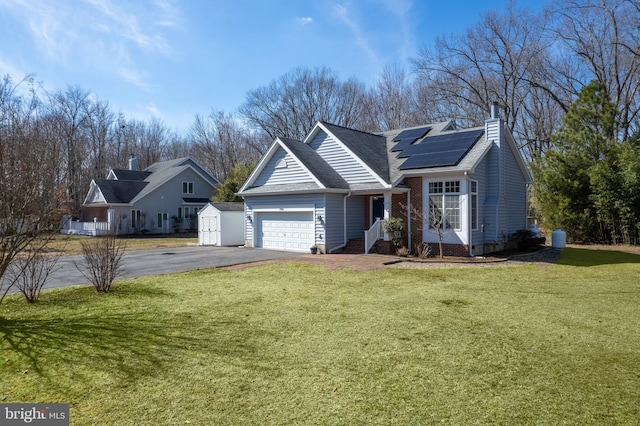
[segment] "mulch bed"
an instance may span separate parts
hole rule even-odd
[[[223,267],[228,270],[238,270],[263,264],[277,264],[296,263],[319,264],[326,266],[330,270],[349,269],[357,271],[365,271],[390,267],[409,268],[435,268],[451,266],[462,267],[511,265],[535,262],[541,266],[556,263],[560,255],[560,251],[550,247],[546,247],[540,251],[509,256],[465,257],[446,257],[442,259],[435,257],[424,259],[413,257],[402,257],[391,255],[365,254],[307,254],[290,258],[287,258]]]

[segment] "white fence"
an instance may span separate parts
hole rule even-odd
[[[98,236],[107,235],[114,231],[108,222],[87,222],[71,221],[69,220],[64,223],[61,233],[71,235],[77,235]]]

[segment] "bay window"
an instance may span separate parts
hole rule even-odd
[[[460,197],[460,181],[438,181],[434,182],[429,182],[429,193],[428,197],[429,209],[429,228],[436,229],[438,228],[460,230],[461,226]]]

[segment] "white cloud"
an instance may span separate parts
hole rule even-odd
[[[164,115],[160,110],[154,103],[149,103],[143,107],[145,110],[151,113],[151,115],[161,119],[164,119]]]
[[[131,69],[123,68],[117,69],[117,74],[124,80],[133,85],[143,89],[147,91],[150,87],[149,81],[150,77],[148,73],[144,71],[139,71]]]
[[[402,35],[402,43],[398,50],[400,54],[399,62],[404,63],[408,62],[409,58],[414,55],[416,48],[416,43],[411,22],[411,10],[413,6],[412,0],[381,0],[383,6],[397,19]]]
[[[377,64],[380,62],[378,56],[368,41],[359,25],[351,18],[347,7],[339,4],[334,5],[334,11],[339,20],[340,21],[349,28],[355,39],[357,44],[373,62]]]
[[[132,2],[128,0],[80,0],[72,2],[43,0],[3,0],[0,8],[8,11],[17,23],[21,24],[28,30],[39,55],[58,65],[77,68],[81,67],[109,74],[114,72],[126,81],[139,87],[146,87],[150,74],[143,71],[131,71],[139,67],[138,62],[139,50],[148,55],[170,58],[175,52],[169,41],[171,35],[167,32],[180,27],[181,15],[171,0],[148,0]],[[118,70],[115,64],[122,68]]]
[[[20,80],[25,77],[25,73],[20,70],[10,62],[4,60],[0,57],[0,77],[4,77],[5,75],[9,75],[14,82]]]
[[[309,17],[301,17],[297,18],[297,20],[298,23],[303,26],[309,24],[310,24],[313,22],[313,18]]]

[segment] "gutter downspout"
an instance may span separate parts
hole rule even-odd
[[[411,237],[411,192],[410,188],[407,194],[407,244],[407,248],[411,251],[412,244]]]
[[[327,252],[330,254],[337,250],[338,250],[346,246],[348,241],[347,238],[347,198],[348,198],[353,194],[350,190],[343,198],[343,244],[332,248]]]
[[[464,175],[467,182],[467,198],[466,196],[467,202],[467,218],[468,218],[467,222],[468,242],[469,242],[468,247],[469,257],[474,257],[472,246],[473,235],[471,211],[472,207],[470,187],[471,181],[468,174],[465,170]]]

